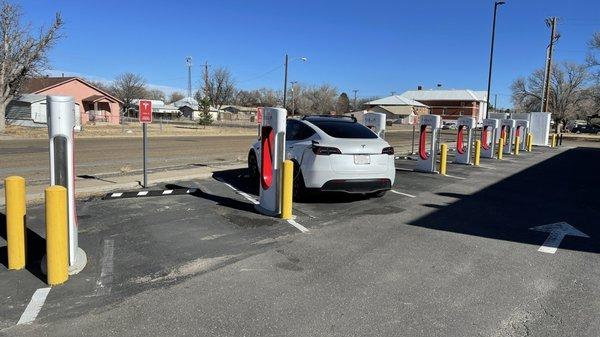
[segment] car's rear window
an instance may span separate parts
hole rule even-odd
[[[325,121],[311,120],[310,122],[322,130],[327,134],[332,137],[339,138],[352,138],[354,139],[359,138],[368,139],[377,138],[376,134],[362,124],[356,122],[340,121]]]

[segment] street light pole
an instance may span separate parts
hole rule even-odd
[[[505,4],[505,1],[495,1],[494,5],[493,20],[492,32],[490,53],[489,68],[488,78],[487,91],[486,103],[485,118],[489,117],[490,94],[491,82],[492,73],[493,57],[494,46],[495,34],[496,20],[497,10],[498,6]]]
[[[288,55],[286,52],[285,59],[285,63],[284,82],[283,103],[283,108],[286,109],[287,88],[288,70]]]

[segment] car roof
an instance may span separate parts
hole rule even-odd
[[[303,116],[302,120],[305,120],[311,122],[339,122],[356,123],[357,121],[356,117],[350,116],[346,116],[326,115],[305,115],[307,116]]]

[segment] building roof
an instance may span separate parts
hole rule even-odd
[[[165,102],[161,100],[156,100],[142,99],[144,100],[149,100],[151,103],[153,109],[156,108],[164,107],[165,106]],[[139,105],[139,102],[141,99],[134,99],[131,101],[133,105]]]
[[[467,89],[460,90],[412,90],[404,92],[401,96],[415,100],[420,101],[478,101],[483,102],[487,101],[486,97],[488,92],[484,91],[475,91]]]
[[[46,96],[45,95],[33,94],[24,94],[19,96],[18,96],[13,99],[15,101],[30,103],[34,103],[40,101],[46,100]]]
[[[193,98],[191,97],[186,97],[184,98],[179,100],[173,103],[172,104],[179,108],[185,106],[187,106],[195,110],[197,110],[199,106],[198,102]]]
[[[107,97],[119,103],[123,104],[123,102],[117,98],[110,94],[96,87],[80,78],[76,77],[37,77],[26,79],[21,90],[24,93],[31,93],[36,94],[49,89],[63,84],[75,80],[80,82],[88,86],[101,93]]]
[[[398,95],[390,96],[375,100],[366,103],[367,105],[378,106],[376,105],[387,106],[412,106],[427,107],[426,105],[412,99]]]

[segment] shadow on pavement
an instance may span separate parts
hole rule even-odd
[[[201,198],[215,202],[220,205],[231,208],[248,212],[253,213],[258,213],[255,209],[253,204],[245,202],[240,201],[235,199],[208,193],[201,190],[201,188],[189,187],[179,185],[175,184],[168,184],[164,186],[168,189],[186,189],[195,188],[194,192],[188,194],[196,197]]]
[[[220,181],[225,182],[233,186],[240,191],[256,196],[259,194],[259,189],[258,182],[253,182],[248,175],[248,170],[245,168],[241,169],[236,169],[213,172],[213,178]],[[369,199],[368,195],[358,194],[337,193],[329,192],[310,191],[300,200],[296,200],[293,202],[303,204],[324,203],[328,204],[337,203],[345,203]]]
[[[577,148],[566,151],[526,169],[471,195],[451,193],[437,193],[441,196],[459,199],[448,205],[439,205],[427,204],[423,206],[439,209],[410,223],[411,225],[493,239],[524,243],[536,246],[541,246],[550,233],[529,230],[532,227],[565,221],[591,237],[589,238],[566,236],[559,248],[596,253],[600,253],[600,227],[598,223],[600,216],[599,190],[600,178],[600,148]]]
[[[45,254],[46,246],[46,240],[40,235],[29,228],[26,228],[26,269],[40,280],[46,283],[46,276],[41,271],[41,260]],[[0,213],[0,236],[6,240],[7,240],[7,227],[6,216],[4,213]],[[8,269],[8,263],[7,246],[0,247],[0,262]]]

